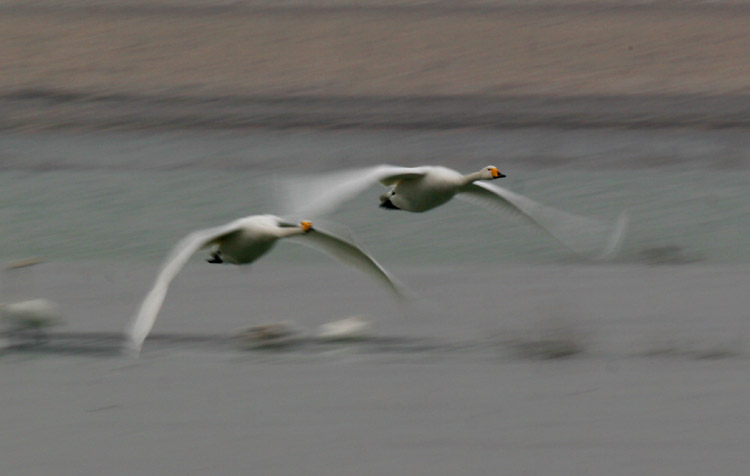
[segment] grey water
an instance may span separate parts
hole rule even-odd
[[[510,131],[412,132],[384,131],[289,131],[177,133],[65,133],[7,134],[0,136],[0,219],[4,259],[42,254],[46,259],[70,261],[86,259],[157,259],[182,235],[196,228],[216,225],[244,215],[285,212],[273,193],[277,179],[385,163],[400,165],[440,164],[468,172],[492,163],[509,176],[499,183],[534,200],[573,213],[611,221],[626,209],[632,222],[620,260],[634,261],[662,250],[679,259],[713,262],[747,262],[750,243],[750,200],[747,192],[750,170],[750,141],[742,131],[643,131],[619,130],[563,131],[535,129]],[[551,262],[568,259],[568,252],[520,220],[495,218],[458,201],[424,215],[390,214],[376,208],[380,188],[374,187],[330,219],[351,229],[358,241],[382,259],[420,263],[451,262]]]
[[[749,418],[746,408],[750,323],[750,138],[741,130],[540,129],[413,131],[312,130],[208,132],[46,132],[0,133],[0,259],[4,264],[33,255],[44,260],[39,266],[2,272],[2,301],[43,296],[60,304],[66,323],[50,330],[46,342],[7,347],[0,354],[0,474],[27,475],[253,474],[442,475],[465,474],[736,475],[748,467]],[[468,172],[493,163],[508,176],[499,184],[537,201],[573,213],[612,221],[625,209],[631,220],[624,246],[611,262],[583,260],[515,216],[497,216],[458,200],[422,215],[379,210],[375,186],[327,219],[324,225],[344,230],[419,296],[416,302],[402,307],[363,275],[310,250],[283,243],[248,269],[208,265],[197,255],[172,284],[154,331],[138,361],[119,353],[120,334],[148,290],[165,254],[185,233],[254,213],[285,213],[274,187],[283,178],[383,163],[402,165],[440,164]],[[293,322],[302,332],[288,345],[247,348],[233,337],[238,330],[266,322]],[[374,322],[372,336],[352,342],[329,342],[315,337],[318,325],[359,314]]]

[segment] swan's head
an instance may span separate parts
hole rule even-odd
[[[507,177],[499,171],[497,167],[491,165],[486,167],[481,171],[483,179],[488,180],[492,180],[500,178]]]
[[[311,222],[309,221],[302,221],[301,223],[301,227],[304,232],[307,232],[314,231],[314,229]]]

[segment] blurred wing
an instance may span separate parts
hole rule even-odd
[[[603,223],[597,220],[572,214],[543,205],[512,191],[484,182],[475,182],[463,188],[457,196],[494,211],[511,211],[518,212],[577,254],[590,258],[605,259],[613,256],[621,247],[627,227],[627,216],[623,211],[614,226]]]
[[[316,229],[306,234],[289,237],[294,242],[315,248],[342,262],[352,266],[369,275],[400,299],[407,299],[409,295],[408,291],[401,285],[383,268],[370,256],[357,246],[347,241],[328,233]]]
[[[126,332],[127,344],[131,350],[137,354],[140,350],[143,343],[153,326],[159,311],[162,305],[169,285],[193,254],[216,239],[237,230],[239,226],[236,221],[227,225],[196,231],[189,234],[177,243],[164,262],[152,288],[143,301],[137,314]]]
[[[332,212],[343,203],[353,198],[374,184],[379,182],[387,186],[392,184],[401,179],[421,177],[426,172],[424,167],[409,168],[386,165],[381,165],[376,167],[350,170],[301,178],[287,179],[281,185],[281,202],[286,215],[292,214],[309,218],[318,217]]]

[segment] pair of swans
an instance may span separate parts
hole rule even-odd
[[[390,188],[380,199],[380,207],[415,212],[424,212],[444,204],[456,196],[467,199],[495,211],[508,210],[518,213],[557,239],[576,253],[590,257],[605,258],[616,252],[623,240],[626,224],[626,217],[622,214],[613,228],[597,221],[556,210],[488,182],[505,177],[495,166],[488,166],[472,174],[464,175],[454,170],[438,166],[404,167],[383,165],[374,167],[304,179],[302,184],[287,184],[287,200],[297,215],[319,216],[330,212],[377,182]],[[210,263],[250,264],[270,251],[278,240],[283,239],[314,247],[368,274],[399,299],[406,297],[404,289],[378,262],[353,243],[314,227],[308,220],[297,223],[272,215],[255,215],[236,220],[225,225],[193,232],[177,243],[165,261],[152,287],[126,333],[128,347],[137,354],[153,326],[171,282],[194,253],[205,247],[212,247]]]

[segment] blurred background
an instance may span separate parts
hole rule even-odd
[[[16,433],[0,451],[0,473],[163,474],[261,472],[339,474],[548,474],[552,471],[574,474],[736,474],[748,465],[745,401],[750,310],[750,2],[745,0],[561,1],[251,0],[0,0],[0,262],[8,265],[33,256],[41,263],[3,271],[0,302],[44,297],[58,304],[65,326],[50,332],[47,343],[0,354],[0,423]],[[375,186],[330,217],[421,297],[419,306],[403,309],[364,277],[312,251],[284,243],[249,269],[207,266],[198,255],[175,281],[155,328],[158,338],[136,363],[117,355],[115,338],[139,306],[168,250],[187,232],[251,214],[285,212],[275,192],[283,179],[380,164],[443,165],[468,173],[492,163],[507,175],[500,185],[557,209],[610,222],[626,209],[631,223],[621,252],[607,263],[584,260],[515,216],[499,217],[457,200],[423,215],[379,210]],[[290,346],[279,352],[241,352],[225,343],[238,329],[266,322],[293,321],[307,329],[351,315],[364,315],[374,323],[373,339],[347,344]]]

